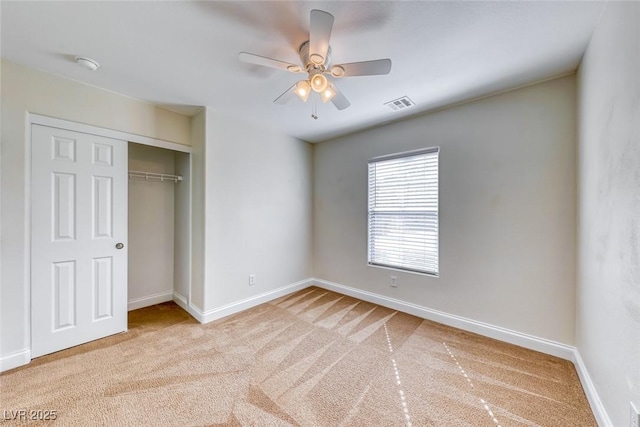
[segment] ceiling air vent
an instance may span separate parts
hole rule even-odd
[[[388,102],[383,105],[389,106],[392,110],[397,111],[405,109],[412,106],[415,106],[415,104],[411,99],[406,96],[399,98]]]

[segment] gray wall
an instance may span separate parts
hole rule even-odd
[[[575,313],[576,144],[575,125],[575,78],[570,76],[499,95],[316,145],[314,152],[314,253],[316,277],[370,292],[566,344],[573,344]],[[375,156],[440,145],[440,277],[436,278],[367,266],[367,160]],[[397,275],[398,289],[389,287],[390,274]]]
[[[577,347],[614,426],[629,426],[629,401],[633,401],[640,410],[640,3],[608,2],[581,64],[578,75],[579,100],[579,237],[577,311]]]
[[[205,253],[204,312],[312,277],[312,148],[310,144],[269,129],[258,127],[252,123],[233,119],[207,108],[206,112],[205,195]],[[256,284],[249,287],[248,274],[256,274]]]

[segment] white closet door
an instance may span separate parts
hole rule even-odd
[[[127,330],[127,142],[45,126],[32,125],[32,210],[31,301],[32,357],[40,356]]]

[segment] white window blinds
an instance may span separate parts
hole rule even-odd
[[[368,264],[401,269],[428,274],[438,275],[438,163],[439,147],[375,158],[368,162]]]

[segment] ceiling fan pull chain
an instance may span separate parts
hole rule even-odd
[[[316,97],[314,96],[312,96],[312,112],[311,116],[314,120],[318,120],[317,109]]]

